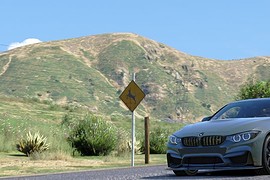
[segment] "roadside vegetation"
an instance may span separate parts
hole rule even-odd
[[[59,168],[67,164],[71,167],[73,162],[78,169],[90,169],[93,167],[85,162],[90,159],[97,162],[91,164],[95,164],[94,168],[118,166],[116,162],[119,162],[119,166],[130,166],[131,142],[131,125],[130,116],[124,116],[116,114],[106,117],[96,114],[92,114],[86,109],[76,106],[58,105],[52,102],[44,101],[40,101],[36,99],[20,99],[0,96],[1,101],[0,108],[0,144],[0,153],[2,157],[0,161],[1,167],[0,176],[5,174],[14,175],[6,172],[15,169],[19,170],[24,167],[19,165],[15,162],[27,162],[27,166],[41,162],[52,164],[52,161],[60,163]],[[150,141],[153,148],[152,154],[156,153],[157,160],[149,161],[156,164],[165,163],[166,159],[164,149],[166,145],[168,135],[180,128],[183,125],[179,123],[166,123],[150,118]],[[136,157],[140,157],[140,164],[142,164],[144,143],[144,118],[136,118],[136,142],[135,147]],[[5,161],[12,162],[6,166]],[[78,161],[82,162],[81,166],[78,165]],[[63,170],[67,169],[72,170],[72,168],[63,168]],[[39,172],[46,172],[42,170]]]
[[[100,164],[94,167],[102,167],[102,163],[108,165],[111,160],[116,164],[121,161],[119,159],[125,159],[125,163],[121,160],[123,166],[129,165],[129,158],[131,150],[131,127],[130,116],[124,116],[120,114],[114,113],[108,116],[101,116],[97,114],[92,114],[86,109],[82,107],[74,105],[59,105],[51,101],[42,101],[36,98],[30,99],[23,99],[0,96],[1,103],[0,106],[0,144],[0,153],[5,161],[16,158],[18,161],[27,159],[27,163],[31,163],[35,164],[39,161],[47,162],[56,161],[66,162],[84,161],[90,158]],[[159,121],[150,117],[150,153],[159,155],[163,158],[156,161],[155,163],[159,162],[164,163],[166,159],[164,156],[166,152],[166,144],[168,135],[179,129],[184,124],[178,123],[171,123]],[[270,97],[270,81],[249,81],[241,87],[236,99]],[[136,141],[135,148],[136,156],[143,156],[144,148],[144,118],[136,118]],[[0,167],[3,171],[8,167],[12,169],[14,165],[17,169],[16,163],[12,166]],[[92,168],[92,166],[83,165],[83,168]],[[103,159],[101,164],[99,159]]]
[[[240,90],[235,99],[239,100],[243,99],[256,98],[263,98],[270,97],[270,81],[260,81],[252,80],[252,79],[248,81],[248,82],[241,86]]]

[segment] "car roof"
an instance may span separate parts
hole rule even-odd
[[[270,98],[255,98],[251,99],[249,99],[239,100],[231,103],[244,102],[252,102],[265,101],[270,101]]]

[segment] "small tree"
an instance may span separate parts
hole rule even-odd
[[[270,81],[259,81],[253,82],[255,81],[249,81],[249,82],[243,85],[240,90],[237,96],[236,97],[237,100],[245,99],[256,98],[263,98],[270,97]]]

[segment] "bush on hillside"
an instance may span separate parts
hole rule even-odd
[[[92,115],[88,115],[81,120],[80,120],[78,124],[76,124],[69,134],[68,140],[71,144],[73,148],[74,148],[82,155],[107,155],[113,151],[116,147],[117,143],[117,132],[115,126],[112,124],[99,117]]]
[[[236,97],[237,100],[245,99],[256,98],[261,98],[270,97],[270,81],[264,82],[266,81],[259,81],[255,82],[253,81],[249,81],[249,82],[243,85],[240,90],[237,96]]]

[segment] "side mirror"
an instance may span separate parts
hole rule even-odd
[[[201,121],[203,122],[208,121],[213,117],[211,116],[207,116],[209,117],[204,117]]]

